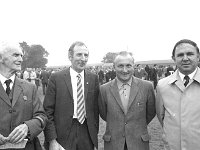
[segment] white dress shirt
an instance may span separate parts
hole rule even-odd
[[[7,86],[6,85],[5,81],[8,80],[7,78],[0,74],[0,80],[5,91],[6,91]],[[14,83],[15,75],[16,74],[12,75],[9,79],[13,80],[12,81],[10,84],[10,89],[12,89]]]
[[[74,111],[73,118],[77,118],[77,80],[78,82],[77,77],[77,75],[80,74],[81,76],[81,81],[82,85],[83,95],[84,97],[84,71],[83,71],[80,73],[78,73],[70,67],[70,72],[72,87],[73,95],[74,107]]]
[[[188,75],[190,79],[191,82],[191,78],[192,80],[197,71],[197,67],[192,73]],[[179,71],[180,72],[178,72],[180,77],[183,82],[184,82],[184,79],[185,75],[183,74]]]

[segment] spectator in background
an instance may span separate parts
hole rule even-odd
[[[148,75],[146,80],[150,80],[150,69],[148,65],[145,66],[145,71],[146,71]]]
[[[46,93],[46,89],[48,84],[48,79],[49,81],[50,73],[45,69],[47,68],[43,68],[40,75],[41,83],[42,83],[43,95],[47,94]]]
[[[169,76],[160,80],[157,87],[156,110],[158,118],[164,130],[164,134],[163,138],[165,145],[165,149],[174,150],[200,150],[200,141],[199,143],[200,135],[200,100],[200,68],[198,67],[199,57],[199,49],[196,43],[190,40],[185,39],[181,40],[175,44],[172,54],[172,58],[177,66],[177,70]]]
[[[150,68],[150,80],[153,82],[154,86],[154,90],[156,88],[157,84],[157,66],[155,63],[154,66]]]
[[[109,68],[106,72],[105,76],[106,80],[106,82],[109,82],[111,79],[111,72]]]
[[[113,67],[112,70],[110,72],[110,78],[111,80],[115,79],[116,75],[116,73]]]
[[[100,68],[98,73],[99,81],[100,85],[102,85],[104,81],[104,73],[102,69]]]
[[[29,79],[30,77],[30,82],[34,84],[35,84],[35,80],[37,76],[34,68],[30,68],[29,77],[30,75]]]
[[[134,70],[134,75],[135,77],[145,80],[143,79],[147,79],[148,75],[146,71],[145,72],[145,68],[144,70],[140,64],[138,64]]]
[[[26,68],[23,73],[23,79],[29,81],[29,72],[27,68]]]

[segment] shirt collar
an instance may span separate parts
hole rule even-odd
[[[13,82],[14,84],[15,74],[13,75],[9,78],[4,77],[1,73],[0,76],[0,80],[2,84],[4,84],[6,80],[11,79],[12,80],[12,84]]]
[[[131,78],[128,82],[124,83],[122,82],[117,78],[116,77],[117,81],[117,85],[119,89],[124,85],[122,84],[125,84],[131,86],[132,80],[132,76]]]
[[[84,71],[83,71],[79,73],[78,73],[73,69],[70,67],[70,72],[71,76],[77,77],[78,74],[82,75],[81,76],[81,78],[84,78]]]
[[[190,79],[193,79],[195,74],[196,74],[197,70],[197,67],[192,73],[188,75]],[[183,74],[179,71],[178,72],[180,77],[183,82],[185,75]]]

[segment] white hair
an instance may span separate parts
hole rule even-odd
[[[7,51],[8,50],[12,48],[19,49],[20,49],[20,47],[19,42],[9,41],[0,41],[0,55],[1,55]]]

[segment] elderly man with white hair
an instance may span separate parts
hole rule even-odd
[[[1,149],[4,148],[10,148],[11,144],[15,148],[25,141],[26,138],[28,141],[24,147],[25,150],[34,150],[41,147],[38,140],[37,135],[45,128],[47,118],[40,100],[37,94],[37,89],[35,85],[19,78],[15,74],[16,72],[21,70],[21,66],[23,53],[18,43],[15,44],[6,42],[0,42],[0,111],[1,109],[0,118],[0,145]]]

